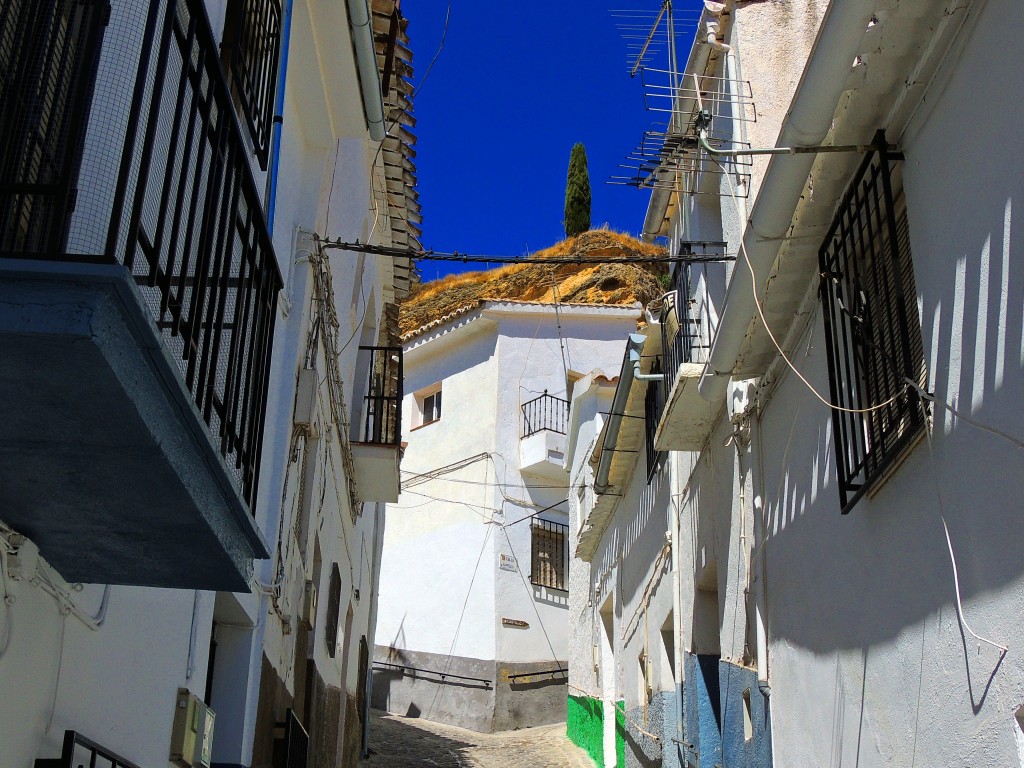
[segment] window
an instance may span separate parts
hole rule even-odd
[[[222,57],[239,113],[248,127],[261,168],[266,169],[268,156],[280,51],[281,29],[281,0],[228,0],[222,46]]]
[[[655,449],[655,436],[665,405],[665,394],[666,386],[663,380],[648,382],[645,397],[645,446],[647,477],[648,484],[655,474],[664,464],[666,452]],[[653,374],[662,373],[661,357],[655,359],[650,372]]]
[[[424,426],[439,420],[441,416],[442,395],[440,383],[414,394],[417,407],[414,416],[416,422],[414,427]]]
[[[341,575],[336,562],[332,567],[329,585],[328,601],[325,622],[325,640],[328,654],[331,658],[335,658],[338,642],[338,626],[340,614],[341,582]]]
[[[545,520],[535,519],[531,527],[531,583],[535,585],[563,591],[567,590],[567,539],[568,525]]]
[[[821,278],[820,297],[822,301],[832,403],[835,453],[842,512],[846,514],[867,491],[879,483],[921,436],[925,421],[921,401],[911,382],[923,387],[926,383],[922,338],[916,296],[905,207],[896,157],[886,150],[883,133],[875,137],[880,150],[867,156],[847,190],[819,253]],[[864,413],[849,412],[884,405]]]

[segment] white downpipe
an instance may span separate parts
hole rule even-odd
[[[758,689],[767,699],[770,695],[768,647],[765,619],[766,609],[766,574],[764,544],[767,530],[765,517],[764,496],[763,453],[761,441],[760,408],[756,407],[751,410],[749,417],[751,462],[750,460],[751,483],[753,495],[753,563],[752,561],[755,633]]]
[[[816,146],[821,144],[829,132],[836,106],[842,94],[875,6],[874,0],[833,0],[828,9],[778,140],[778,146]],[[743,243],[757,276],[757,294],[761,295],[768,275],[791,223],[793,214],[815,159],[814,153],[773,157],[767,169],[745,231]],[[713,402],[722,398],[750,321],[755,312],[753,280],[745,259],[738,259],[727,292],[725,305],[708,360],[698,386],[700,395]]]
[[[683,718],[682,687],[684,680],[683,640],[682,623],[682,575],[680,549],[681,525],[680,521],[681,491],[683,480],[682,468],[683,456],[682,452],[672,452],[675,459],[672,465],[672,486],[670,490],[671,524],[671,550],[673,573],[673,620],[674,646],[672,650],[675,670],[674,681],[675,689],[673,693],[675,701],[676,737],[682,741]]]
[[[375,141],[382,141],[386,135],[381,81],[377,63],[371,17],[368,0],[347,0],[348,16],[355,52],[365,115],[371,139]]]

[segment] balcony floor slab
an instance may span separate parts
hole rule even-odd
[[[0,397],[6,415],[0,423],[0,520],[35,541],[46,560],[68,581],[236,591],[248,591],[253,558],[268,557],[267,548],[211,438],[124,267],[0,262]]]
[[[724,402],[708,402],[698,392],[698,384],[705,365],[697,363],[683,363],[679,367],[655,436],[655,448],[660,451],[682,450],[687,451],[700,450],[711,431]]]

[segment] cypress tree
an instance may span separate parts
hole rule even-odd
[[[585,149],[583,143],[576,143],[572,148],[569,162],[565,195],[564,226],[567,237],[574,237],[590,229],[591,219],[591,194]]]

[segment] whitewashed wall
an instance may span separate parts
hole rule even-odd
[[[830,753],[866,765],[1019,765],[1020,726],[1013,715],[1024,702],[1019,638],[1023,636],[1024,572],[1019,552],[1020,449],[943,411],[933,412],[932,448],[922,441],[872,498],[861,500],[848,516],[839,516],[828,414],[789,376],[768,403],[762,423],[766,499],[769,511],[768,578],[776,753],[780,765],[819,765]],[[1024,183],[1018,169],[997,150],[1019,131],[1024,112],[1018,100],[1005,98],[1006,87],[1021,80],[1022,43],[1014,32],[1024,21],[1019,4],[993,0],[975,6],[978,14],[968,25],[905,137],[904,183],[930,388],[969,417],[1020,438],[1024,434],[1021,326],[1024,283],[1017,267],[1022,257],[1016,219],[1024,202]],[[941,521],[945,518],[956,557],[965,617],[973,630],[1010,648],[1006,656],[962,630],[957,617],[952,567]],[[827,384],[824,350],[812,341],[812,353],[798,362],[818,387]],[[980,122],[964,112],[983,103],[994,106]],[[820,316],[815,318],[812,338],[821,339]]]
[[[0,764],[27,768],[35,758],[57,756],[64,729],[74,729],[141,765],[167,765],[174,700],[179,685],[204,696],[213,620],[218,621],[218,649],[212,705],[218,714],[214,761],[243,764],[251,763],[262,655],[266,656],[294,695],[294,634],[286,634],[267,597],[113,586],[105,622],[94,632],[69,615],[62,622],[55,601],[32,584],[7,582],[12,605],[0,608],[0,637],[10,636],[0,656],[0,684],[6,703],[0,716]],[[274,243],[285,284],[278,306],[260,489],[255,511],[257,524],[274,553],[280,525],[295,527],[298,468],[306,446],[296,452],[291,433],[296,371],[302,363],[310,325],[310,241],[302,233],[315,231],[333,238],[380,241],[384,221],[372,203],[369,179],[374,150],[367,137],[345,22],[331,27],[332,42],[348,61],[324,69],[313,40],[317,21],[344,19],[343,9],[296,1],[283,128]],[[313,573],[313,540],[301,543],[310,550],[306,565],[295,554],[300,543],[287,533],[285,548],[291,551],[279,605],[281,614],[294,622],[306,577],[322,585],[313,656],[329,682],[356,694],[358,637],[365,634],[373,648],[372,596],[381,523],[370,504],[355,524],[347,506],[343,476],[328,464],[324,504],[312,526],[321,556],[320,573]],[[383,260],[335,251],[331,256],[341,345],[351,337],[339,360],[346,396],[352,404],[357,348],[363,338],[376,339],[387,274]],[[322,637],[330,565],[339,560],[343,583],[340,622],[352,605],[352,641],[343,645],[348,651],[347,680],[342,681],[343,653],[329,660]],[[103,587],[92,585],[70,595],[86,614],[98,610]],[[216,35],[221,34],[224,2],[213,0],[207,6]],[[265,584],[274,583],[273,559],[256,563],[256,578]],[[265,174],[253,165],[261,195]],[[335,439],[333,467],[342,466]]]

